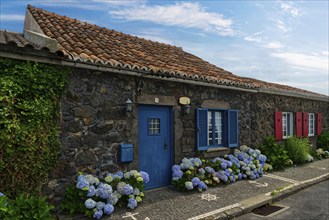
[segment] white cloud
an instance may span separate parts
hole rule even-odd
[[[233,21],[229,19],[224,18],[222,14],[211,12],[207,12],[204,7],[197,3],[192,3],[184,2],[182,3],[177,3],[173,5],[159,6],[161,5],[153,6],[142,5],[134,7],[129,7],[125,9],[120,9],[115,11],[111,10],[109,13],[116,18],[124,19],[132,21],[134,20],[154,22],[154,23],[167,25],[174,26],[190,28],[196,28],[201,30],[205,32],[211,32],[216,33],[222,36],[233,36],[235,32],[232,27]]]
[[[244,40],[247,41],[252,42],[256,42],[260,43],[262,40],[263,39],[259,36],[264,32],[257,32],[249,36],[244,37]]]
[[[290,31],[290,29],[282,20],[278,20],[277,22],[277,26],[282,32],[286,33]]]
[[[175,45],[173,41],[169,40],[159,36],[149,35],[136,35],[139,37],[149,40],[158,42],[172,45]]]
[[[76,0],[55,1],[52,0],[45,0],[41,1],[38,1],[38,6],[54,7],[63,8],[73,8],[90,10],[99,11],[103,11],[107,9],[102,6],[103,5],[98,5],[94,4],[91,2],[87,2]]]
[[[301,15],[301,11],[296,7],[295,7],[293,2],[280,2],[280,6],[283,11],[287,13],[293,17],[297,17],[297,16]]]
[[[321,53],[325,56],[329,56],[329,51],[322,51]]]
[[[0,20],[3,21],[24,21],[25,17],[24,15],[14,14],[1,14],[0,16]]]
[[[285,47],[286,46],[280,43],[281,42],[273,41],[275,42],[271,42],[263,46],[270,49],[280,49]]]
[[[286,62],[297,67],[299,67],[303,68],[303,67],[312,69],[321,70],[328,72],[328,62],[329,62],[326,56],[322,56],[310,55],[299,53],[283,52],[281,53],[271,53],[272,56],[275,57],[283,59]]]
[[[146,2],[146,0],[91,0],[94,2],[102,3],[112,6],[130,6],[130,7],[134,5],[138,5],[145,4]]]

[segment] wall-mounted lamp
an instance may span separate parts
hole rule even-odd
[[[126,113],[128,113],[132,111],[133,104],[131,100],[130,99],[126,99],[128,100],[125,102],[126,109]]]
[[[185,114],[189,114],[190,112],[191,107],[190,102],[191,104],[190,98],[186,97],[180,97],[179,99],[179,103],[182,107],[183,113]]]

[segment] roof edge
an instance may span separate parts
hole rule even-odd
[[[159,79],[167,81],[185,83],[195,85],[217,88],[239,91],[254,93],[260,93],[300,98],[328,102],[329,104],[329,96],[323,95],[325,97],[316,97],[310,96],[303,94],[291,94],[286,91],[284,92],[261,88],[247,88],[239,87],[232,85],[224,85],[217,82],[201,81],[197,79],[190,78],[180,77],[173,75],[167,76],[169,75],[156,74],[149,70],[139,69],[141,70],[133,69],[129,69],[119,66],[115,66],[102,65],[98,63],[93,63],[81,62],[62,58],[57,56],[58,59],[54,59],[54,57],[48,57],[37,55],[38,54],[19,53],[11,51],[0,50],[0,57],[5,57],[14,59],[27,60],[38,62],[46,63],[56,65],[62,65],[71,67],[82,68],[99,71],[106,72],[112,72],[120,74],[140,77],[145,78]]]

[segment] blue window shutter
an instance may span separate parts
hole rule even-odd
[[[231,147],[237,147],[238,145],[238,111],[236,110],[228,110],[228,146]]]
[[[208,124],[208,110],[206,109],[197,109],[196,128],[196,145],[198,150],[205,150],[208,148],[207,144],[207,138],[208,132],[207,134]]]

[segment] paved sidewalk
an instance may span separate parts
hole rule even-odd
[[[197,192],[192,192],[183,193],[178,191],[172,187],[168,187],[154,190],[149,190],[145,192],[144,200],[136,210],[129,210],[124,208],[116,210],[114,214],[109,217],[102,218],[102,219],[139,220],[163,220],[170,219],[177,220],[186,219],[190,220],[205,219],[229,219],[249,212],[255,208],[266,204],[274,202],[300,190],[307,187],[325,180],[329,178],[329,159],[325,159],[301,166],[289,168],[281,172],[274,172],[264,176],[254,181],[248,180],[237,181],[236,183],[221,186],[209,189],[201,193]]]

